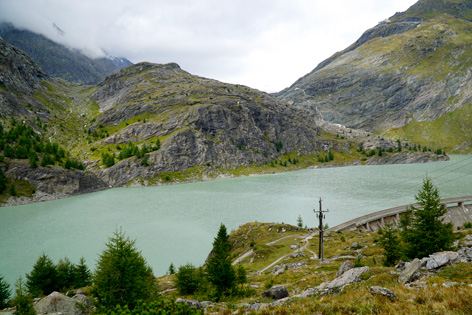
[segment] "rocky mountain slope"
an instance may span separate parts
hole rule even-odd
[[[66,150],[62,157],[44,167],[38,165],[34,166],[20,155],[25,155],[38,164],[46,155],[44,146],[47,142],[51,147],[54,142],[53,136],[57,133],[55,125],[66,123],[65,117],[68,111],[64,108],[67,104],[63,96],[61,96],[62,88],[59,83],[53,83],[49,77],[23,52],[0,39],[0,120],[1,124],[0,133],[0,163],[1,177],[6,176],[5,187],[0,190],[0,203],[13,204],[35,201],[79,194],[103,189],[107,187],[104,182],[94,175],[78,170],[65,168]],[[6,131],[16,129],[17,125],[26,126],[34,131],[35,137],[27,136],[25,132],[8,132]],[[38,145],[35,149],[31,143],[32,139]],[[12,195],[19,197],[7,199]],[[59,147],[56,143],[56,153]],[[24,148],[27,153],[21,153]]]
[[[66,47],[47,38],[42,35],[23,29],[18,29],[10,24],[4,23],[0,25],[0,35],[5,41],[27,53],[35,63],[51,77],[58,77],[71,82],[75,82],[85,84],[97,84],[103,80],[106,76],[133,64],[125,58],[105,57],[94,59],[88,57],[78,50]]]
[[[452,150],[467,150],[472,143],[469,133],[472,128],[467,119],[471,109],[471,92],[472,83],[470,67],[472,61],[469,48],[472,43],[471,29],[472,1],[450,1],[421,0],[404,12],[398,13],[368,30],[354,43],[343,51],[337,53],[317,66],[312,72],[301,78],[290,87],[276,94],[279,99],[288,101],[292,106],[307,109],[327,121],[378,132],[390,131],[390,135],[412,139],[417,142],[429,145],[436,145]]]
[[[302,112],[290,110],[286,104],[267,94],[244,86],[228,84],[192,75],[184,71],[176,64],[159,65],[147,63],[140,63],[111,76],[98,86],[98,90],[90,96],[100,105],[100,113],[91,129],[110,135],[97,143],[101,148],[118,155],[120,150],[116,148],[132,142],[138,145],[151,147],[159,139],[161,149],[148,153],[148,166],[143,167],[140,159],[134,157],[122,160],[99,174],[114,185],[123,185],[136,178],[151,178],[163,172],[176,172],[190,169],[202,165],[215,168],[233,168],[238,166],[272,161],[282,154],[295,151],[301,154],[307,154],[320,150],[320,143],[317,139],[318,128],[313,121],[305,117]]]
[[[245,86],[229,84],[189,74],[174,63],[162,64],[141,63],[123,69],[109,76],[97,86],[80,85],[48,76],[23,52],[0,39],[0,120],[7,135],[4,144],[0,143],[0,167],[7,178],[7,190],[0,194],[0,203],[9,198],[12,185],[19,188],[19,195],[32,200],[41,200],[118,186],[163,184],[245,174],[277,172],[330,163],[337,165],[399,163],[412,160],[407,154],[404,161],[394,153],[398,145],[421,156],[412,142],[397,143],[370,133],[316,121],[302,109],[293,108],[286,102],[268,94]],[[415,157],[415,161],[445,159],[441,153]],[[13,204],[19,200],[10,198],[7,204]]]

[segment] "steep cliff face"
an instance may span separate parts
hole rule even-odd
[[[228,84],[192,75],[184,71],[176,64],[161,65],[146,63],[141,63],[123,70],[107,78],[92,96],[98,103],[102,112],[98,117],[92,129],[106,131],[110,136],[99,141],[97,145],[118,155],[117,145],[123,146],[129,142],[151,145],[159,137],[162,148],[149,154],[149,166],[143,167],[140,160],[135,158],[126,159],[99,173],[109,182],[114,185],[122,185],[137,177],[149,178],[163,172],[176,172],[199,166],[210,165],[217,168],[230,168],[253,163],[270,161],[287,152],[311,153],[319,149],[316,124],[300,111],[290,109],[287,104],[265,93],[243,86]]]
[[[422,0],[405,12],[397,14],[364,33],[353,45],[323,62],[310,73],[276,95],[296,107],[307,109],[328,121],[359,128],[376,131],[383,131],[404,127],[411,123],[433,121],[451,112],[470,104],[472,99],[472,60],[470,51],[472,23],[468,20],[472,15],[472,1],[444,1]],[[450,139],[455,136],[448,126],[443,126],[443,132],[450,133]]]

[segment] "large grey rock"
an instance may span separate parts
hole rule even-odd
[[[429,256],[430,257],[426,260],[426,264],[425,269],[428,270],[433,270],[438,269],[444,266],[459,262],[459,254],[456,252],[438,252],[440,253],[435,253]]]
[[[269,298],[277,300],[284,298],[288,296],[288,291],[286,287],[282,285],[276,285],[278,286],[273,286],[267,290],[262,293],[262,297],[265,298]]]
[[[319,291],[327,291],[328,293],[341,291],[345,286],[353,283],[362,281],[363,280],[359,277],[364,273],[371,269],[365,265],[364,267],[354,268],[347,271],[341,276],[329,282],[325,282],[319,285],[316,289]]]
[[[75,315],[80,315],[87,314],[87,310],[79,305],[77,305],[77,300],[66,296],[58,292],[54,292],[49,295],[43,298],[34,305],[35,310],[38,315],[47,314],[52,314]]]
[[[397,300],[398,298],[398,297],[394,292],[389,289],[377,286],[372,286],[369,290],[372,295],[379,295],[384,296],[393,300]]]
[[[468,262],[472,262],[472,248],[461,248],[458,252],[459,258],[461,261]]]
[[[399,276],[398,281],[400,283],[405,284],[412,281],[416,280],[419,277],[421,265],[421,261],[420,260],[416,258],[410,263],[408,265],[401,273]]]
[[[188,305],[190,307],[195,307],[197,309],[201,309],[203,308],[201,303],[197,300],[190,300],[181,298],[177,298],[175,302],[178,303],[184,303]]]
[[[337,272],[337,275],[335,276],[339,277],[341,276],[347,271],[354,268],[354,267],[353,263],[349,260],[347,260],[343,262]]]

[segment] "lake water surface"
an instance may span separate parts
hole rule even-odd
[[[420,164],[346,167],[340,168],[310,169],[287,173],[224,179],[196,183],[167,186],[136,188],[120,188],[58,200],[21,206],[0,208],[0,273],[12,284],[21,276],[30,271],[39,256],[44,252],[56,263],[60,258],[67,257],[76,264],[83,255],[89,267],[93,270],[99,255],[105,247],[105,243],[116,229],[122,228],[131,239],[136,239],[136,244],[156,275],[163,275],[172,261],[176,267],[189,262],[197,266],[202,264],[211,249],[213,240],[221,223],[225,224],[229,231],[247,222],[283,222],[295,225],[300,214],[307,226],[316,226],[313,209],[318,209],[319,198],[323,198],[323,209],[330,209],[326,216],[327,223],[332,226],[368,213],[413,202],[415,193],[419,190],[424,176],[430,175],[443,198],[472,195],[472,156],[452,156],[451,161]]]

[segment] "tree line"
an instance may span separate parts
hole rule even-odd
[[[32,127],[21,122],[17,123],[13,117],[10,122],[10,126],[6,130],[0,122],[0,150],[3,154],[0,157],[0,162],[3,162],[5,157],[15,159],[29,159],[31,168],[35,168],[40,165],[44,167],[48,165],[53,165],[57,164],[68,168],[74,168],[84,170],[84,165],[79,161],[70,157],[70,153],[63,148],[58,143],[45,140],[40,134],[35,132]]]
[[[121,229],[115,232],[105,245],[106,249],[100,254],[96,266],[95,272],[91,273],[85,263],[85,259],[81,258],[78,264],[74,264],[66,258],[62,259],[56,264],[44,253],[39,257],[30,273],[26,274],[26,282],[21,276],[16,283],[15,297],[11,300],[11,292],[8,283],[0,275],[0,309],[10,306],[16,306],[15,314],[34,314],[33,297],[41,297],[56,291],[66,292],[71,289],[89,286],[93,299],[93,304],[96,309],[96,314],[111,314],[115,315],[128,314],[203,314],[203,312],[192,309],[185,304],[177,304],[172,300],[167,300],[159,296],[156,281],[151,268],[135,246],[135,240],[131,240]],[[246,282],[246,272],[241,266],[235,269],[231,264],[230,255],[231,247],[225,226],[221,225],[220,229],[213,245],[212,253],[206,268],[201,268],[201,273],[207,279],[206,288],[210,290],[215,298],[220,299],[238,293],[237,285]],[[185,278],[184,270],[188,270],[187,265],[179,268],[176,278],[176,283],[179,289],[183,292],[192,286],[194,278]],[[202,288],[202,276],[197,283],[195,289]],[[197,275],[191,272],[191,276]],[[189,290],[195,292],[193,288]]]

